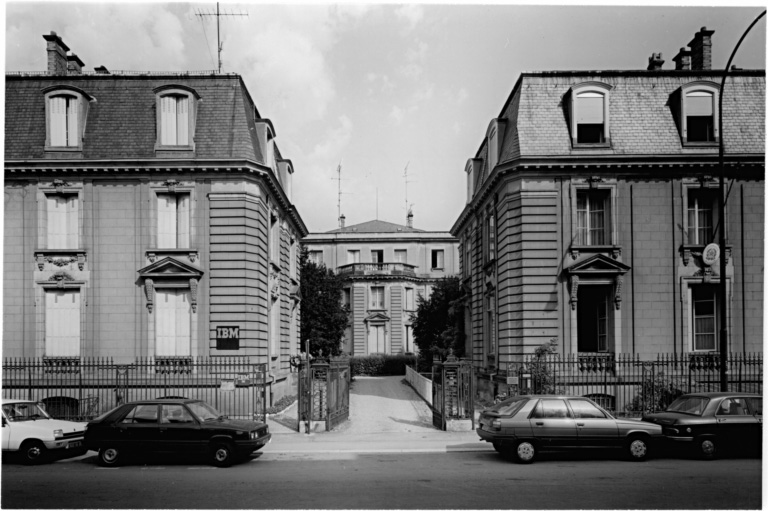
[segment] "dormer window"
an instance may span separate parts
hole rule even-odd
[[[571,132],[573,147],[586,146],[610,146],[609,117],[609,96],[610,86],[600,83],[593,82],[574,86],[571,90]]]
[[[155,89],[157,114],[157,136],[156,149],[163,150],[194,150],[194,142],[196,111],[196,103],[199,98],[194,90],[187,87],[177,86],[166,86]]]
[[[701,83],[694,83],[684,86],[681,90],[681,120],[682,138],[684,144],[713,144],[719,141],[719,129],[717,117],[717,100],[718,88],[715,84]]]
[[[52,87],[44,90],[46,98],[46,116],[47,120],[46,139],[46,149],[56,151],[76,151],[81,150],[87,111],[89,102],[92,98],[80,90],[73,87]]]

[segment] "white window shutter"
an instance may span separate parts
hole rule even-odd
[[[603,109],[603,95],[596,93],[584,93],[577,96],[577,116],[576,121],[580,124],[603,124],[604,120]]]
[[[158,248],[177,248],[176,243],[177,238],[176,231],[177,224],[176,215],[177,203],[175,194],[158,194]]]
[[[52,290],[46,292],[46,331],[45,352],[46,356],[59,357],[76,357],[80,355],[80,290]]]
[[[66,248],[67,211],[66,204],[66,200],[63,196],[57,195],[47,196],[47,232],[48,248],[53,249]]]
[[[66,98],[58,96],[49,99],[50,142],[51,146],[66,146],[66,130],[67,126],[66,111]]]
[[[156,356],[160,357],[167,356],[173,356],[175,352],[175,331],[176,321],[175,316],[176,312],[175,305],[175,300],[172,294],[165,290],[156,290],[155,345]]]
[[[191,308],[187,291],[185,290],[176,290],[174,294],[176,303],[175,323],[175,356],[190,356],[190,339],[191,317]]]
[[[188,137],[189,125],[189,99],[186,97],[177,97],[176,118],[177,139],[176,143],[179,145],[188,145],[189,143]]]
[[[176,236],[176,248],[189,248],[190,244],[190,194],[177,194],[176,199],[177,203],[176,208],[176,217],[177,223],[176,227],[177,231]]]
[[[687,95],[686,114],[688,116],[712,116],[714,111],[713,106],[713,95],[705,92],[694,92]]]
[[[66,99],[67,110],[66,114],[67,122],[67,127],[66,146],[75,147],[79,146],[79,121],[78,102],[77,98],[71,97]]]
[[[175,97],[171,96],[166,96],[161,98],[161,145],[176,145],[176,104]]]
[[[67,197],[67,205],[66,248],[79,248],[79,204],[78,197],[74,195]]]

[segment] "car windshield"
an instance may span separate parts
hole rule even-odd
[[[20,403],[4,404],[2,407],[5,414],[11,422],[20,421],[46,419],[50,418],[46,412],[36,403],[28,402],[30,403]]]
[[[517,413],[528,400],[527,398],[513,398],[501,402],[494,405],[487,410],[494,411],[501,415],[511,416]]]
[[[666,411],[671,412],[676,412],[700,416],[702,415],[709,401],[709,398],[698,396],[685,396],[680,398],[679,398],[669,405]]]
[[[192,412],[202,421],[216,420],[223,417],[216,409],[204,402],[194,402],[192,403],[188,403],[187,405]]]

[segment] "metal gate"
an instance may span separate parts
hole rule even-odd
[[[312,422],[325,422],[326,431],[329,431],[349,418],[349,385],[351,373],[349,360],[346,356],[325,361],[312,361],[308,364],[303,360],[299,367],[299,401],[298,406],[299,432],[304,424],[308,433],[312,430]]]
[[[438,362],[433,364],[432,377],[432,401],[433,425],[440,430],[446,430],[448,421],[452,420],[469,419],[474,430],[474,387],[473,368],[470,362],[461,360],[450,354],[445,362]]]

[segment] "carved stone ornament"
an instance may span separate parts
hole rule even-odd
[[[579,276],[575,275],[570,276],[571,292],[570,301],[572,310],[576,310],[577,306],[577,294],[579,282]]]
[[[189,257],[190,262],[194,263],[196,260],[197,256],[197,252],[190,252],[188,257]]]
[[[619,259],[617,258],[621,256],[621,248],[619,247],[614,247],[611,254],[613,259]]]
[[[621,294],[623,282],[623,275],[616,275],[615,280],[615,289],[614,302],[616,310],[620,310],[622,298]]]
[[[49,256],[44,259],[48,262],[58,267],[63,267],[69,265],[70,263],[77,262],[79,259],[73,256],[69,257],[53,257]]]
[[[36,262],[38,266],[39,271],[43,271],[45,266],[46,258],[44,254],[37,254],[36,258]]]
[[[77,258],[78,266],[79,270],[82,271],[84,270],[85,258],[85,254],[78,254]]]
[[[70,281],[74,281],[74,278],[65,272],[57,272],[52,275],[48,280],[52,282],[57,282],[57,287],[64,288],[65,282]]]
[[[147,252],[147,256],[150,262],[154,263],[157,257],[155,252]]]
[[[176,187],[180,184],[179,181],[173,179],[169,179],[164,182],[163,185],[167,187],[169,193],[176,193]]]
[[[688,248],[683,248],[683,255],[682,253],[683,262],[684,266],[687,266],[690,260],[690,258],[692,254],[690,249]]]
[[[52,184],[59,192],[63,187],[68,187],[72,185],[68,182],[60,179],[55,179]]]
[[[571,248],[571,256],[573,260],[576,260],[579,256],[579,249],[575,248]]]
[[[270,294],[273,299],[278,299],[280,295],[280,288],[279,283],[275,282],[271,287],[270,290]]]
[[[198,281],[194,278],[190,278],[190,301],[193,312],[197,313],[197,299]]]
[[[150,314],[151,314],[153,310],[154,300],[154,283],[152,279],[145,279],[144,283],[146,298],[147,296],[147,308]]]

